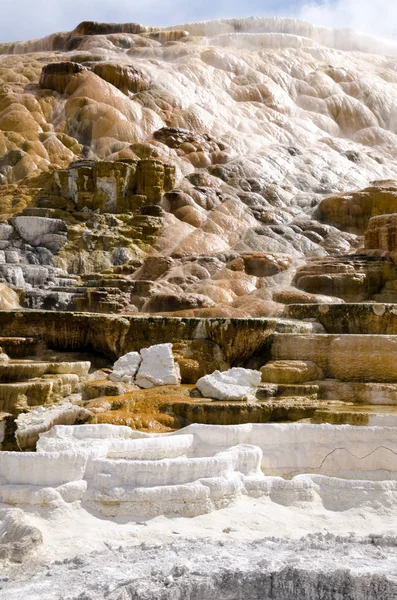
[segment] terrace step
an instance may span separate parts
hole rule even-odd
[[[322,400],[329,401],[347,402],[359,405],[368,405],[379,408],[382,411],[384,406],[392,407],[397,406],[397,383],[361,382],[349,382],[332,379],[327,379],[318,382],[319,396]]]
[[[293,319],[313,321],[320,323],[328,334],[342,334],[381,335],[397,335],[397,304],[374,303],[316,304],[312,304],[292,304],[285,307],[283,315],[284,317]]]
[[[311,421],[316,424],[323,423],[329,423],[335,425],[343,425],[345,424],[359,426],[368,426],[397,427],[397,409],[387,406],[374,408],[373,406],[350,407],[341,405],[343,406],[334,406],[331,408],[317,409]]]
[[[276,333],[273,339],[271,354],[273,360],[304,361],[310,361],[318,365],[323,371],[326,377],[346,381],[379,382],[397,382],[397,335],[361,335],[313,334],[309,335],[285,334]]]
[[[38,342],[35,338],[29,337],[0,337],[0,346],[7,355],[12,358],[21,358],[35,354]]]
[[[79,379],[76,374],[60,374],[58,375],[49,375],[23,382],[5,383],[0,383],[0,411],[6,411],[14,414],[25,411],[32,407],[45,404],[49,404],[59,400],[72,394],[78,385]]]
[[[4,383],[15,382],[20,382],[46,375],[74,374],[79,377],[86,376],[90,368],[90,362],[80,361],[82,362],[60,362],[26,361],[21,360],[17,361],[9,361],[8,363],[0,364],[0,382]]]

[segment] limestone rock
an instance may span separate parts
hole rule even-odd
[[[395,252],[397,249],[397,213],[392,214],[382,215],[373,217],[369,220],[368,227],[365,233],[365,249],[377,249]]]
[[[137,93],[147,89],[150,84],[141,71],[132,66],[124,66],[114,63],[102,63],[102,62],[92,67],[93,72],[100,77],[113,85],[125,94],[128,94],[128,92]]]
[[[120,358],[114,363],[113,370],[109,377],[110,380],[116,382],[133,383],[134,379],[142,360],[141,355],[137,352],[129,352]]]
[[[184,293],[174,294],[159,293],[152,296],[143,306],[143,311],[153,313],[168,313],[185,310],[206,308],[215,306],[215,302],[203,294],[188,294]]]
[[[291,304],[339,304],[344,303],[344,300],[330,295],[314,294],[294,288],[288,288],[290,289],[281,290],[273,293],[273,301],[288,305]]]
[[[150,388],[155,386],[171,384],[178,384],[180,381],[180,370],[178,365],[174,360],[171,343],[165,343],[142,349],[140,352],[142,359],[136,378],[136,383],[139,387],[146,388]]]
[[[14,225],[22,239],[33,246],[42,246],[52,248],[55,244],[57,250],[66,243],[66,226],[64,220],[43,217],[31,216],[19,216],[14,219]]]
[[[330,296],[329,304],[334,304],[337,298],[349,302],[360,302],[371,299],[373,295],[379,292],[387,282],[397,278],[397,269],[391,261],[362,254],[346,255],[316,259],[311,259],[303,266],[297,269],[294,282],[298,288],[311,295]],[[303,298],[301,303],[306,303]],[[283,296],[283,290],[280,295]]]
[[[110,374],[109,379],[105,378],[99,380],[89,381],[84,384],[83,393],[84,399],[88,400],[125,395],[131,392],[140,389],[136,385],[119,381],[115,381]],[[106,410],[111,410],[111,403],[108,403],[108,407]],[[85,406],[91,410],[91,405]]]
[[[98,210],[105,213],[128,213],[134,209],[139,209],[146,205],[156,205],[160,203],[163,192],[172,188],[175,182],[175,168],[157,159],[135,159],[124,161],[107,161],[79,160],[71,163],[69,169],[57,172],[57,184],[53,184],[53,194],[59,196],[64,196],[68,199],[73,201],[78,210]]]
[[[10,225],[6,223],[0,223],[0,240],[3,241],[9,241],[12,236],[14,232],[14,228]]]
[[[246,254],[242,256],[244,263],[246,273],[254,276],[263,277],[274,275],[289,268],[292,262],[290,257],[286,255],[274,255],[269,253],[257,252],[258,253]]]
[[[149,31],[149,28],[136,23],[104,23],[92,21],[83,21],[71,32],[76,36],[87,36],[106,35],[116,33],[121,33],[140,34]]]
[[[395,181],[382,181],[370,187],[357,191],[325,198],[320,204],[319,209],[321,220],[341,228],[341,229],[359,234],[363,234],[370,218],[379,215],[390,214],[397,211],[397,186]]]
[[[261,381],[261,372],[249,369],[235,367],[224,372],[216,371],[199,379],[196,384],[197,387],[203,396],[219,400],[246,400],[254,397],[256,389]]]
[[[262,381],[272,383],[297,384],[305,383],[309,381],[320,380],[324,378],[323,370],[315,363],[311,361],[285,360],[280,360],[278,361],[270,361],[260,369],[262,374]]]
[[[7,354],[3,351],[3,348],[0,348],[0,365],[4,365],[8,364],[9,360],[9,358]]]

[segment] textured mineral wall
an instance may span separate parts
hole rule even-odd
[[[90,348],[113,359],[119,358],[123,354],[159,343],[198,339],[214,341],[222,350],[227,361],[231,362],[242,362],[249,359],[256,351],[266,351],[272,333],[276,330],[309,332],[313,329],[311,323],[296,323],[292,321],[279,321],[275,319],[246,319],[242,320],[220,319],[171,318],[98,315],[86,313],[71,313],[36,311],[16,311],[0,312],[0,327],[4,336],[32,336],[39,340],[43,340],[52,348],[63,350],[86,350]]]
[[[349,255],[359,249],[369,218],[395,211],[395,68],[390,56],[396,53],[395,45],[353,33],[328,30],[295,20],[262,18],[185,24],[168,30],[135,24],[82,23],[71,32],[55,33],[43,39],[0,45],[0,188],[2,221],[0,233],[0,281],[22,291],[23,307],[57,310],[86,310],[102,313],[162,313],[196,317],[270,317],[279,315],[285,302],[371,301],[397,274],[354,264],[359,274],[348,283],[345,277],[312,277],[301,285],[293,281],[295,271],[307,258]],[[39,219],[48,219],[44,235],[30,236]],[[13,217],[28,220],[29,227],[17,227]],[[396,290],[390,288],[386,295],[395,299]]]

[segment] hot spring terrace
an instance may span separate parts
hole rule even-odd
[[[397,335],[397,309],[395,304],[381,304],[371,303],[347,304],[299,304],[286,306],[283,318],[249,318],[245,319],[223,318],[194,318],[116,315],[29,310],[0,311],[0,329],[2,338],[24,337],[44,342],[55,349],[66,351],[83,351],[88,349],[102,354],[113,360],[127,352],[158,343],[173,342],[182,340],[207,339],[219,344],[230,364],[241,364],[253,357],[256,353],[268,347],[274,334],[310,334],[367,335],[390,336]]]
[[[308,419],[316,423],[392,426],[397,420],[397,312],[394,305],[368,303],[335,305],[291,305],[285,308],[285,318],[269,319],[207,319],[171,317],[112,315],[27,310],[0,311],[0,345],[10,357],[9,363],[0,366],[0,407],[5,420],[41,405],[54,407],[59,400],[73,395],[88,372],[90,357],[96,357],[109,366],[123,354],[160,343],[184,344],[192,356],[198,351],[197,362],[202,369],[209,368],[200,354],[200,344],[209,344],[223,355],[224,365],[262,369],[262,383],[258,388],[254,402],[213,400],[195,393],[196,372],[188,363],[182,371],[182,386],[168,386],[126,394],[108,381],[89,384],[88,393],[64,422],[58,413],[53,423],[74,423],[73,418],[88,418],[84,408],[90,399],[111,397],[111,403],[120,405],[118,410],[94,417],[94,422],[125,424],[134,422],[139,429],[142,420],[127,421],[128,416],[159,412],[167,422],[167,428],[176,429],[194,423],[225,425],[248,423],[291,422]],[[43,346],[56,353],[52,360],[42,356]],[[32,448],[39,437],[37,432],[29,440],[25,448]],[[21,394],[28,397],[26,405],[21,406]]]

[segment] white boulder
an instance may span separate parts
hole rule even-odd
[[[134,379],[142,360],[140,354],[137,352],[130,352],[119,358],[114,364],[113,370],[109,378],[111,381],[129,383],[133,383]]]
[[[203,396],[219,400],[248,400],[254,397],[257,388],[261,381],[261,372],[254,370],[242,368],[232,368],[224,372],[217,370],[212,373],[201,378],[197,381],[196,385]]]
[[[180,373],[179,366],[174,360],[171,343],[165,343],[163,344],[155,345],[148,348],[144,348],[140,352],[142,359],[135,382],[140,388],[150,388],[163,385],[180,383]]]

